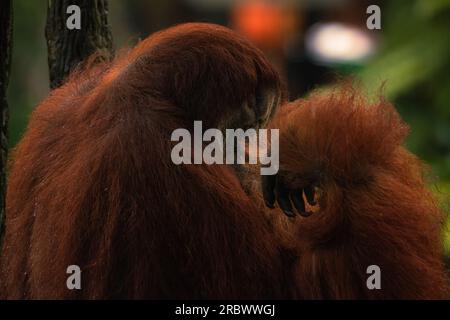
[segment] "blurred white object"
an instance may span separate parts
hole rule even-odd
[[[319,62],[327,64],[352,62],[362,62],[372,55],[376,50],[376,43],[375,38],[371,36],[368,32],[363,29],[349,25],[340,23],[319,23],[314,25],[307,31],[305,40],[306,50],[307,54],[313,59]]]

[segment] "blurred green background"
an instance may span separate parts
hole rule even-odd
[[[288,81],[291,98],[302,96],[312,89],[327,85],[340,75],[355,74],[371,92],[376,92],[384,82],[384,94],[394,103],[405,120],[411,127],[411,134],[407,142],[409,148],[431,165],[430,184],[440,199],[446,212],[450,212],[448,203],[450,188],[450,0],[409,0],[375,1],[353,0],[284,0],[275,1],[253,0],[248,1],[220,0],[109,0],[109,18],[116,48],[130,46],[149,34],[177,23],[192,21],[206,21],[227,25],[242,33],[264,50]],[[30,112],[48,94],[49,88],[46,44],[44,34],[47,0],[14,0],[14,42],[11,80],[8,95],[10,106],[10,147],[18,142],[26,127]],[[381,9],[381,30],[368,30],[366,26],[368,15],[365,8],[376,3]],[[450,237],[448,232],[446,239],[447,251],[450,257]]]

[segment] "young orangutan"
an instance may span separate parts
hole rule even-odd
[[[295,249],[297,260],[293,273],[299,298],[318,299],[447,299],[449,294],[447,277],[443,260],[443,229],[444,215],[424,181],[424,166],[418,158],[406,150],[403,144],[409,130],[392,105],[382,99],[371,103],[355,88],[344,85],[328,93],[315,93],[306,99],[295,101],[283,107],[269,126],[280,129],[280,169],[278,177],[265,177],[265,200],[270,207],[276,200],[290,217],[296,211],[307,218],[299,217],[288,229],[287,239]],[[381,273],[381,290],[369,290],[366,281],[369,277],[368,267],[373,265],[379,266]],[[307,204],[318,202],[316,206],[305,209],[305,201],[296,197],[302,190]],[[272,223],[281,226],[286,223],[278,216]]]

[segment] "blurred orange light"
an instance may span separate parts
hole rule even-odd
[[[264,1],[247,1],[237,6],[233,13],[233,23],[235,28],[257,45],[264,48],[280,47],[283,39],[284,25],[283,19],[284,15],[281,7],[275,4]]]

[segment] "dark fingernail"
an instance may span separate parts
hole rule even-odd
[[[295,208],[296,208],[299,213],[304,212],[305,210],[305,206],[302,194],[302,190],[297,190],[297,191],[292,192],[290,196]]]
[[[303,211],[299,211],[299,214],[303,217],[307,217],[311,216],[313,212]]]
[[[304,189],[304,192],[307,200],[310,205],[314,205],[316,204],[315,197],[315,192],[314,187],[310,186],[309,186]]]
[[[287,210],[283,210],[283,211],[287,216],[292,218],[296,216],[295,215],[292,211]]]
[[[265,201],[265,205],[269,208],[271,209],[275,208],[274,204],[272,203],[267,202],[269,201]]]

